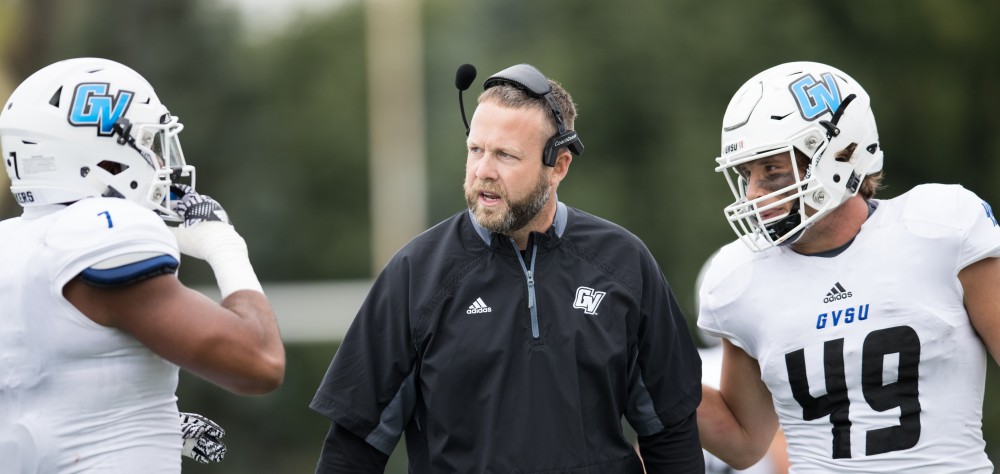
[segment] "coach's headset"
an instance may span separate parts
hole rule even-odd
[[[555,166],[559,148],[566,147],[575,155],[581,155],[585,149],[575,130],[566,130],[561,110],[552,94],[551,86],[548,79],[536,68],[528,64],[519,64],[507,68],[493,75],[486,80],[483,85],[484,90],[503,84],[510,84],[526,92],[534,97],[544,98],[548,104],[555,119],[558,132],[548,140],[544,147],[542,160],[544,165],[551,167]],[[476,77],[476,68],[470,64],[462,64],[456,72],[456,86],[459,90],[459,99],[462,118],[466,128],[466,134],[468,137],[470,127],[465,115],[462,92],[468,89]]]

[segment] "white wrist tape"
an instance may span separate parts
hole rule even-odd
[[[246,289],[263,293],[262,287],[249,260],[247,247],[245,241],[235,230],[232,225],[217,221],[198,222],[191,227],[181,226],[171,228],[177,239],[180,251],[184,254],[204,260],[211,266],[223,299],[237,291]]]

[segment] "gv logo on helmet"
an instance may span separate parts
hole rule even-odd
[[[828,111],[832,114],[838,109],[841,103],[841,95],[834,76],[830,73],[822,73],[820,82],[810,75],[806,75],[789,85],[789,89],[795,98],[802,117],[807,121],[812,121]]]
[[[98,136],[111,136],[114,124],[126,113],[134,96],[134,92],[123,90],[118,91],[116,96],[108,95],[109,83],[84,83],[77,86],[72,100],[72,106],[69,112],[68,120],[71,125],[80,127],[85,126],[96,126]]]

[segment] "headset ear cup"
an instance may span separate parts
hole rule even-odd
[[[562,134],[556,134],[548,140],[544,147],[542,161],[545,166],[554,167],[558,154],[558,147],[554,145]]]
[[[571,142],[568,146],[569,150],[576,156],[582,155],[584,148],[582,142],[577,138]]]
[[[574,130],[568,130],[561,133],[558,133],[549,139],[546,144],[543,153],[543,163],[547,166],[554,167],[558,156],[558,150],[566,146],[572,154],[579,155],[583,152],[583,146]]]

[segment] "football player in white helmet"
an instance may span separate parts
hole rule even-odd
[[[764,455],[779,423],[786,436],[792,472],[993,472],[981,430],[987,352],[998,359],[1000,348],[1000,228],[989,204],[959,185],[925,184],[892,199],[874,199],[882,177],[882,152],[868,95],[854,79],[836,68],[812,62],[794,62],[773,67],[751,78],[734,96],[723,119],[722,148],[716,170],[725,174],[736,199],[724,212],[738,237],[715,256],[699,289],[699,328],[724,340],[721,389],[705,386],[698,414],[702,444],[734,467],[746,467]]]
[[[247,247],[217,202],[194,191],[194,168],[186,164],[177,138],[182,126],[158,98],[150,84],[131,68],[103,58],[75,58],[51,64],[25,79],[0,110],[0,148],[13,195],[23,208],[23,215],[0,222],[0,349],[0,450],[5,472],[180,473],[182,453],[202,462],[220,457],[222,430],[208,419],[178,412],[175,393],[180,366],[237,394],[260,394],[276,389],[284,377],[285,358],[276,320],[249,261]],[[223,297],[221,305],[184,286],[176,276],[181,252],[209,262]],[[181,223],[170,229],[163,220]]]

